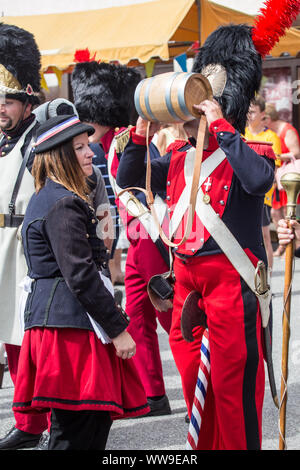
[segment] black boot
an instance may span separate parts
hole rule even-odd
[[[7,434],[4,438],[0,439],[0,450],[11,450],[29,448],[33,448],[38,444],[42,434],[33,434],[22,431],[18,429],[14,426]]]
[[[171,410],[168,398],[166,395],[165,395],[159,398],[149,397],[147,398],[148,404],[151,411],[145,416],[158,416],[171,414]]]
[[[49,441],[50,437],[50,434],[47,432],[43,434],[42,435],[38,444],[33,450],[48,450]]]

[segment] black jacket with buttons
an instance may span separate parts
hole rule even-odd
[[[99,323],[110,338],[114,338],[128,327],[128,319],[116,305],[113,297],[103,284],[98,272],[101,267],[107,261],[106,251],[103,241],[98,238],[96,234],[97,219],[92,208],[83,200],[59,184],[47,179],[46,183],[39,193],[32,196],[26,212],[22,229],[22,237],[25,255],[28,267],[28,276],[34,280],[27,301],[25,309],[25,330],[35,326],[44,327],[69,327],[93,330],[86,312]]]

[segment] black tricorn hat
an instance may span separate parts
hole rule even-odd
[[[262,76],[262,60],[253,43],[252,36],[252,27],[245,24],[233,25],[221,26],[210,34],[196,56],[193,68],[193,72],[201,73],[206,66],[213,64],[218,64],[224,67],[226,71],[227,78],[225,87],[221,96],[215,98],[220,104],[225,117],[240,133],[244,133],[247,119],[247,115],[250,104],[259,90]]]
[[[38,154],[46,152],[72,140],[76,136],[86,132],[91,136],[95,131],[93,127],[83,123],[79,120],[78,116],[74,114],[75,115],[61,115],[50,118],[38,127],[37,134],[37,138],[35,146],[35,153]]]
[[[72,76],[72,87],[75,105],[81,121],[97,123],[104,126],[115,127],[125,127],[134,122],[135,118],[134,95],[135,89],[138,83],[141,79],[139,72],[132,68],[126,66],[103,63],[101,62],[92,61],[90,62],[83,62],[76,64]]]
[[[16,26],[0,23],[0,93],[22,101],[26,98],[33,103],[39,103],[37,96],[40,90],[40,69],[41,65],[40,58],[40,53],[33,35],[29,32]]]

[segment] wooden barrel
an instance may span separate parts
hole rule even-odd
[[[189,121],[200,116],[193,107],[194,104],[198,104],[205,99],[212,99],[213,95],[211,87],[207,78],[200,74],[183,72],[169,72],[144,79],[138,85],[135,92],[135,106],[138,113],[143,119],[154,122],[174,123],[175,122]]]

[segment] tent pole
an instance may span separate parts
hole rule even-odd
[[[196,0],[198,16],[198,35],[199,47],[201,44],[201,0]]]

